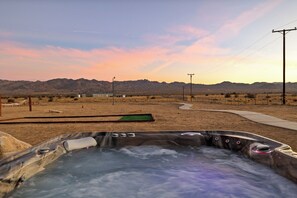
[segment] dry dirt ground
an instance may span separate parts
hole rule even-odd
[[[246,131],[265,136],[290,145],[297,152],[297,131],[283,129],[279,128],[255,123],[233,114],[217,112],[205,112],[195,111],[195,109],[203,108],[220,109],[233,109],[254,111],[264,113],[288,120],[297,121],[296,111],[297,107],[274,105],[269,106],[261,105],[225,105],[207,104],[194,102],[193,111],[178,110],[179,102],[152,101],[116,102],[114,106],[110,102],[101,102],[81,101],[79,100],[74,102],[45,102],[33,106],[33,111],[29,112],[27,106],[13,107],[6,107],[2,108],[2,116],[0,120],[19,117],[30,116],[55,116],[78,115],[126,114],[131,113],[152,113],[156,122],[140,123],[106,123],[84,124],[32,124],[10,125],[0,125],[0,131],[8,133],[21,140],[33,145],[37,144],[61,134],[65,134],[77,132],[103,131],[110,132],[116,131],[135,132],[139,131],[182,130],[225,130]],[[49,113],[49,109],[63,111],[62,113],[57,114],[53,113]]]

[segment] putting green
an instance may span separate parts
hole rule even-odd
[[[121,118],[120,121],[152,121],[154,120],[151,114],[147,114],[145,115],[126,115]]]
[[[112,123],[121,122],[149,122],[154,121],[153,115],[151,114],[118,114],[114,115],[93,115],[71,116],[50,116],[28,117],[24,117],[8,119],[4,120],[0,120],[0,124],[57,124],[74,123],[78,124],[79,123],[97,123],[114,122]],[[15,120],[19,120],[20,121],[15,121]]]

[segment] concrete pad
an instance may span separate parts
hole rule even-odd
[[[192,104],[184,103],[180,103],[182,106],[179,107],[179,109],[184,110],[190,110],[191,109],[193,105]]]
[[[269,125],[292,130],[296,130],[297,132],[297,122],[294,122],[281,119],[271,116],[260,113],[252,112],[248,111],[232,110],[225,110],[207,109],[201,109],[197,111],[204,111],[221,112],[232,113],[238,115],[247,119],[258,123],[263,124]]]

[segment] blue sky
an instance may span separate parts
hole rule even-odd
[[[32,1],[0,1],[0,8],[0,79],[23,80],[45,80],[64,77],[69,78],[81,78],[104,80],[110,80],[114,75],[119,80],[127,80],[146,79],[171,82],[176,81],[189,81],[187,73],[195,73],[194,82],[210,84],[223,81],[244,82],[257,82],[261,81],[274,82],[282,82],[282,34],[271,34],[272,28],[292,28],[297,26],[297,2],[288,0],[253,0],[249,1],[237,0],[192,0],[182,1],[172,0],[156,1],[133,0],[121,1],[117,0],[101,1]],[[287,34],[287,80],[293,82],[297,73],[297,31]]]

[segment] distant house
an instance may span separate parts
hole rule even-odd
[[[92,97],[110,97],[114,94],[110,93],[102,93],[98,94],[92,94]]]
[[[88,96],[85,94],[78,94],[77,97],[79,98],[83,98]]]

